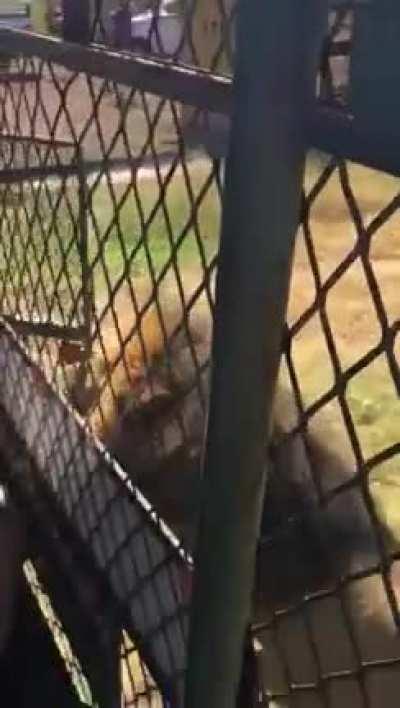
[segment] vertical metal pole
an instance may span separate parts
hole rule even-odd
[[[264,493],[266,436],[271,424],[271,408],[279,363],[282,331],[286,307],[293,247],[298,221],[305,156],[303,123],[314,95],[317,67],[327,15],[327,0],[239,0],[236,73],[234,83],[234,109],[226,176],[221,244],[217,285],[216,320],[214,336],[212,386],[204,470],[204,501],[196,560],[197,564],[191,622],[185,704],[189,708],[234,708],[242,659],[243,640],[249,616],[257,540]]]
[[[398,0],[381,0],[375,2],[364,0],[355,6],[355,25],[350,70],[350,107],[358,126],[365,131],[367,141],[369,136],[376,136],[375,140],[381,141],[382,137],[397,141],[400,113],[400,99],[399,92],[393,88],[399,85],[400,75],[400,65],[398,59],[398,51],[400,40],[400,5]],[[374,96],[373,102],[370,96]]]
[[[78,193],[79,205],[78,228],[78,245],[81,263],[82,289],[83,313],[85,335],[84,336],[84,358],[80,365],[80,370],[79,375],[82,386],[85,384],[88,363],[92,354],[92,325],[94,310],[94,295],[93,274],[90,267],[89,260],[88,226],[87,199],[88,194],[86,173],[84,167],[84,154],[82,149],[79,145],[76,149],[76,156],[78,168]]]
[[[91,34],[90,21],[90,9],[89,0],[62,0],[63,25],[62,32],[63,39],[68,42],[78,43],[85,45],[89,43]]]

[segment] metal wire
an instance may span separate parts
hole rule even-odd
[[[3,44],[11,57],[10,74],[0,80],[1,313],[19,334],[18,340],[5,323],[0,334],[1,438],[14,493],[32,520],[44,580],[89,681],[93,696],[107,705],[145,706],[181,703],[185,650],[200,481],[200,456],[208,397],[208,374],[221,201],[222,158],[229,124],[230,82],[170,64],[89,48],[57,48],[50,39],[34,39],[9,32]],[[278,460],[293,443],[308,462],[306,482],[296,479],[295,492],[288,494],[285,475],[272,475],[269,484],[272,504],[266,508],[253,627],[261,687],[259,700],[269,706],[389,706],[398,689],[398,548],[388,500],[395,497],[398,452],[399,318],[395,292],[399,192],[397,179],[350,163],[354,141],[339,142],[338,157],[310,152],[283,350],[282,377],[290,394],[283,433],[274,441],[272,457]],[[167,53],[159,36],[160,7],[154,7],[147,36],[152,54],[230,74],[233,60],[232,29],[235,8],[218,3],[208,18],[212,49],[200,58],[196,6],[188,6],[174,52]],[[319,84],[320,105],[345,122],[353,10],[341,3],[332,13]],[[333,517],[342,519],[343,536],[328,548],[327,568],[314,537]],[[329,464],[346,472],[327,475],[309,435],[316,433],[328,445],[336,435],[342,459],[333,454]],[[109,30],[98,1],[94,25],[95,38],[106,41]],[[328,143],[328,114],[320,112],[318,146]],[[378,164],[372,143],[359,159],[370,167]],[[190,143],[188,125],[197,127],[196,140]],[[269,569],[269,587],[263,586],[263,567]],[[380,154],[381,168],[393,170]],[[358,547],[351,546],[353,527]]]

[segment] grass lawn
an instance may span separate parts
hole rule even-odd
[[[89,225],[90,255],[98,298],[102,300],[107,293],[106,272],[112,285],[127,274],[133,281],[148,277],[150,266],[156,277],[168,263],[175,258],[177,267],[182,271],[197,269],[200,277],[203,262],[208,264],[217,251],[220,214],[220,205],[214,180],[207,188],[210,169],[206,163],[189,165],[191,189],[191,199],[186,188],[182,170],[178,170],[166,189],[163,202],[159,205],[160,191],[154,174],[148,173],[138,182],[136,195],[130,184],[115,184],[112,197],[106,184],[101,184],[92,191],[92,211],[88,221]],[[99,248],[99,238],[106,236],[104,247]],[[196,205],[196,199],[204,189],[205,195]],[[113,198],[117,206],[117,214],[114,213]],[[129,271],[124,270],[129,259]]]

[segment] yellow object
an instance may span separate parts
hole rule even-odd
[[[32,0],[31,7],[31,16],[32,28],[34,32],[42,34],[50,34],[51,3],[51,0]]]

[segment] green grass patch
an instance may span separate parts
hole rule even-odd
[[[105,285],[104,271],[107,271],[111,284],[123,277],[135,278],[147,275],[151,267],[156,277],[174,258],[180,271],[200,264],[202,259],[208,264],[216,252],[219,232],[220,202],[215,185],[211,185],[199,203],[195,201],[197,196],[204,187],[208,174],[205,168],[191,169],[191,182],[194,198],[194,205],[190,200],[183,176],[176,175],[166,189],[161,204],[159,189],[155,180],[147,177],[140,181],[136,194],[128,184],[114,185],[114,202],[107,185],[101,184],[92,193],[92,212],[95,218],[89,217],[90,260],[93,265],[94,280],[98,295],[101,296]],[[106,239],[101,243],[107,233]]]
[[[400,428],[400,400],[397,394],[385,357],[380,357],[350,381],[347,393],[347,399],[361,444],[364,456],[368,458],[378,454],[398,441]],[[395,464],[396,460],[391,461]]]
[[[364,456],[369,458],[386,450],[399,441],[400,421],[400,402],[384,358],[381,357],[359,375],[353,379],[349,386],[347,399]],[[397,549],[400,543],[400,460],[399,455],[395,455],[371,470],[369,477],[369,489],[375,504],[376,511],[386,533],[390,547]]]
[[[35,191],[21,186],[20,188],[4,188],[1,193],[2,209],[0,216],[1,237],[0,250],[0,300],[3,311],[8,314],[39,317],[44,320],[55,319],[64,322],[64,314],[67,321],[72,301],[79,296],[82,280],[82,266],[76,235],[76,227],[78,216],[78,202],[74,194],[69,194],[70,199],[68,204],[59,194],[58,189],[46,190],[39,188]]]
[[[89,267],[92,271],[96,298],[100,301],[107,297],[109,285],[113,286],[121,279],[142,280],[149,277],[150,268],[155,276],[174,262],[182,275],[186,269],[202,268],[202,262],[208,264],[217,251],[220,215],[220,201],[214,181],[205,189],[210,170],[203,164],[189,167],[192,193],[190,198],[182,172],[177,172],[165,190],[162,201],[156,180],[146,176],[139,180],[136,193],[129,183],[114,184],[112,192],[107,184],[101,183],[90,192],[91,206],[87,214]],[[0,217],[2,229],[2,240],[0,250],[0,298],[7,312],[20,310],[25,314],[32,312],[44,319],[53,318],[63,321],[62,312],[68,312],[82,285],[82,266],[77,239],[79,204],[77,185],[70,181],[65,199],[60,197],[60,184],[56,183],[49,189],[8,190],[3,197],[7,205]],[[201,200],[198,194],[205,192]]]
[[[350,187],[364,218],[381,210],[390,201],[395,197],[399,190],[399,181],[396,177],[350,162],[346,162]],[[350,211],[344,197],[340,181],[338,168],[336,169],[319,195],[312,210],[312,217],[317,220],[340,223],[349,219]],[[305,180],[305,189],[307,193],[313,188],[325,167],[330,163],[332,157],[316,151],[311,151],[308,156]]]

